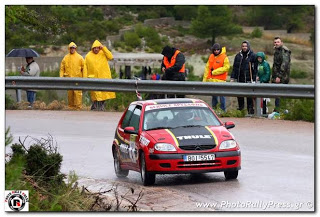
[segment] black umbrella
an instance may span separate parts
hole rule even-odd
[[[32,49],[28,48],[21,48],[19,49],[13,49],[5,56],[8,57],[38,57],[40,56],[37,52]]]

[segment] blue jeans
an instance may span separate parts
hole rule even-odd
[[[27,95],[27,99],[31,106],[32,106],[35,100],[36,92],[34,91],[26,91]]]
[[[226,98],[223,96],[219,96],[220,100],[220,108],[224,111],[226,111]],[[215,108],[217,106],[218,102],[218,96],[212,96],[212,107]]]

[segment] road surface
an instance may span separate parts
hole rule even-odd
[[[37,138],[47,138],[49,133],[58,145],[59,151],[63,156],[63,161],[61,171],[67,174],[73,170],[80,177],[79,182],[94,191],[104,190],[116,185],[120,192],[126,192],[127,187],[133,187],[137,193],[143,190],[144,196],[137,206],[144,210],[169,211],[210,211],[214,210],[231,211],[314,211],[314,201],[315,182],[314,178],[315,158],[314,124],[309,122],[275,120],[248,118],[222,118],[223,121],[234,121],[236,127],[230,130],[236,138],[240,145],[242,154],[242,167],[237,180],[225,181],[223,173],[215,173],[192,175],[185,174],[175,175],[157,175],[155,186],[147,187],[142,186],[139,173],[130,172],[128,177],[124,179],[117,178],[114,173],[111,147],[117,123],[122,113],[79,111],[64,111],[6,110],[5,115],[5,125],[10,127],[15,140],[29,136]],[[28,138],[25,145],[31,144]],[[10,148],[6,147],[6,152],[10,152]]]

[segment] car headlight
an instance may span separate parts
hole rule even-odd
[[[176,151],[176,149],[172,144],[166,143],[159,143],[155,144],[154,148],[158,151]]]
[[[228,140],[221,142],[219,149],[222,150],[234,148],[238,145],[237,144],[235,140]]]

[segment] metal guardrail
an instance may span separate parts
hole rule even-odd
[[[7,76],[5,78],[5,89],[35,89],[72,90],[88,90],[103,91],[126,92],[135,92],[137,88],[140,93],[152,93],[190,95],[213,95],[232,96],[236,97],[240,96],[249,97],[268,97],[273,98],[277,97],[296,98],[305,98],[314,99],[315,91],[314,85],[281,84],[242,83],[230,82],[217,83],[209,82],[197,82],[165,81],[139,80],[109,79],[99,79],[77,78],[42,77],[37,77]]]

